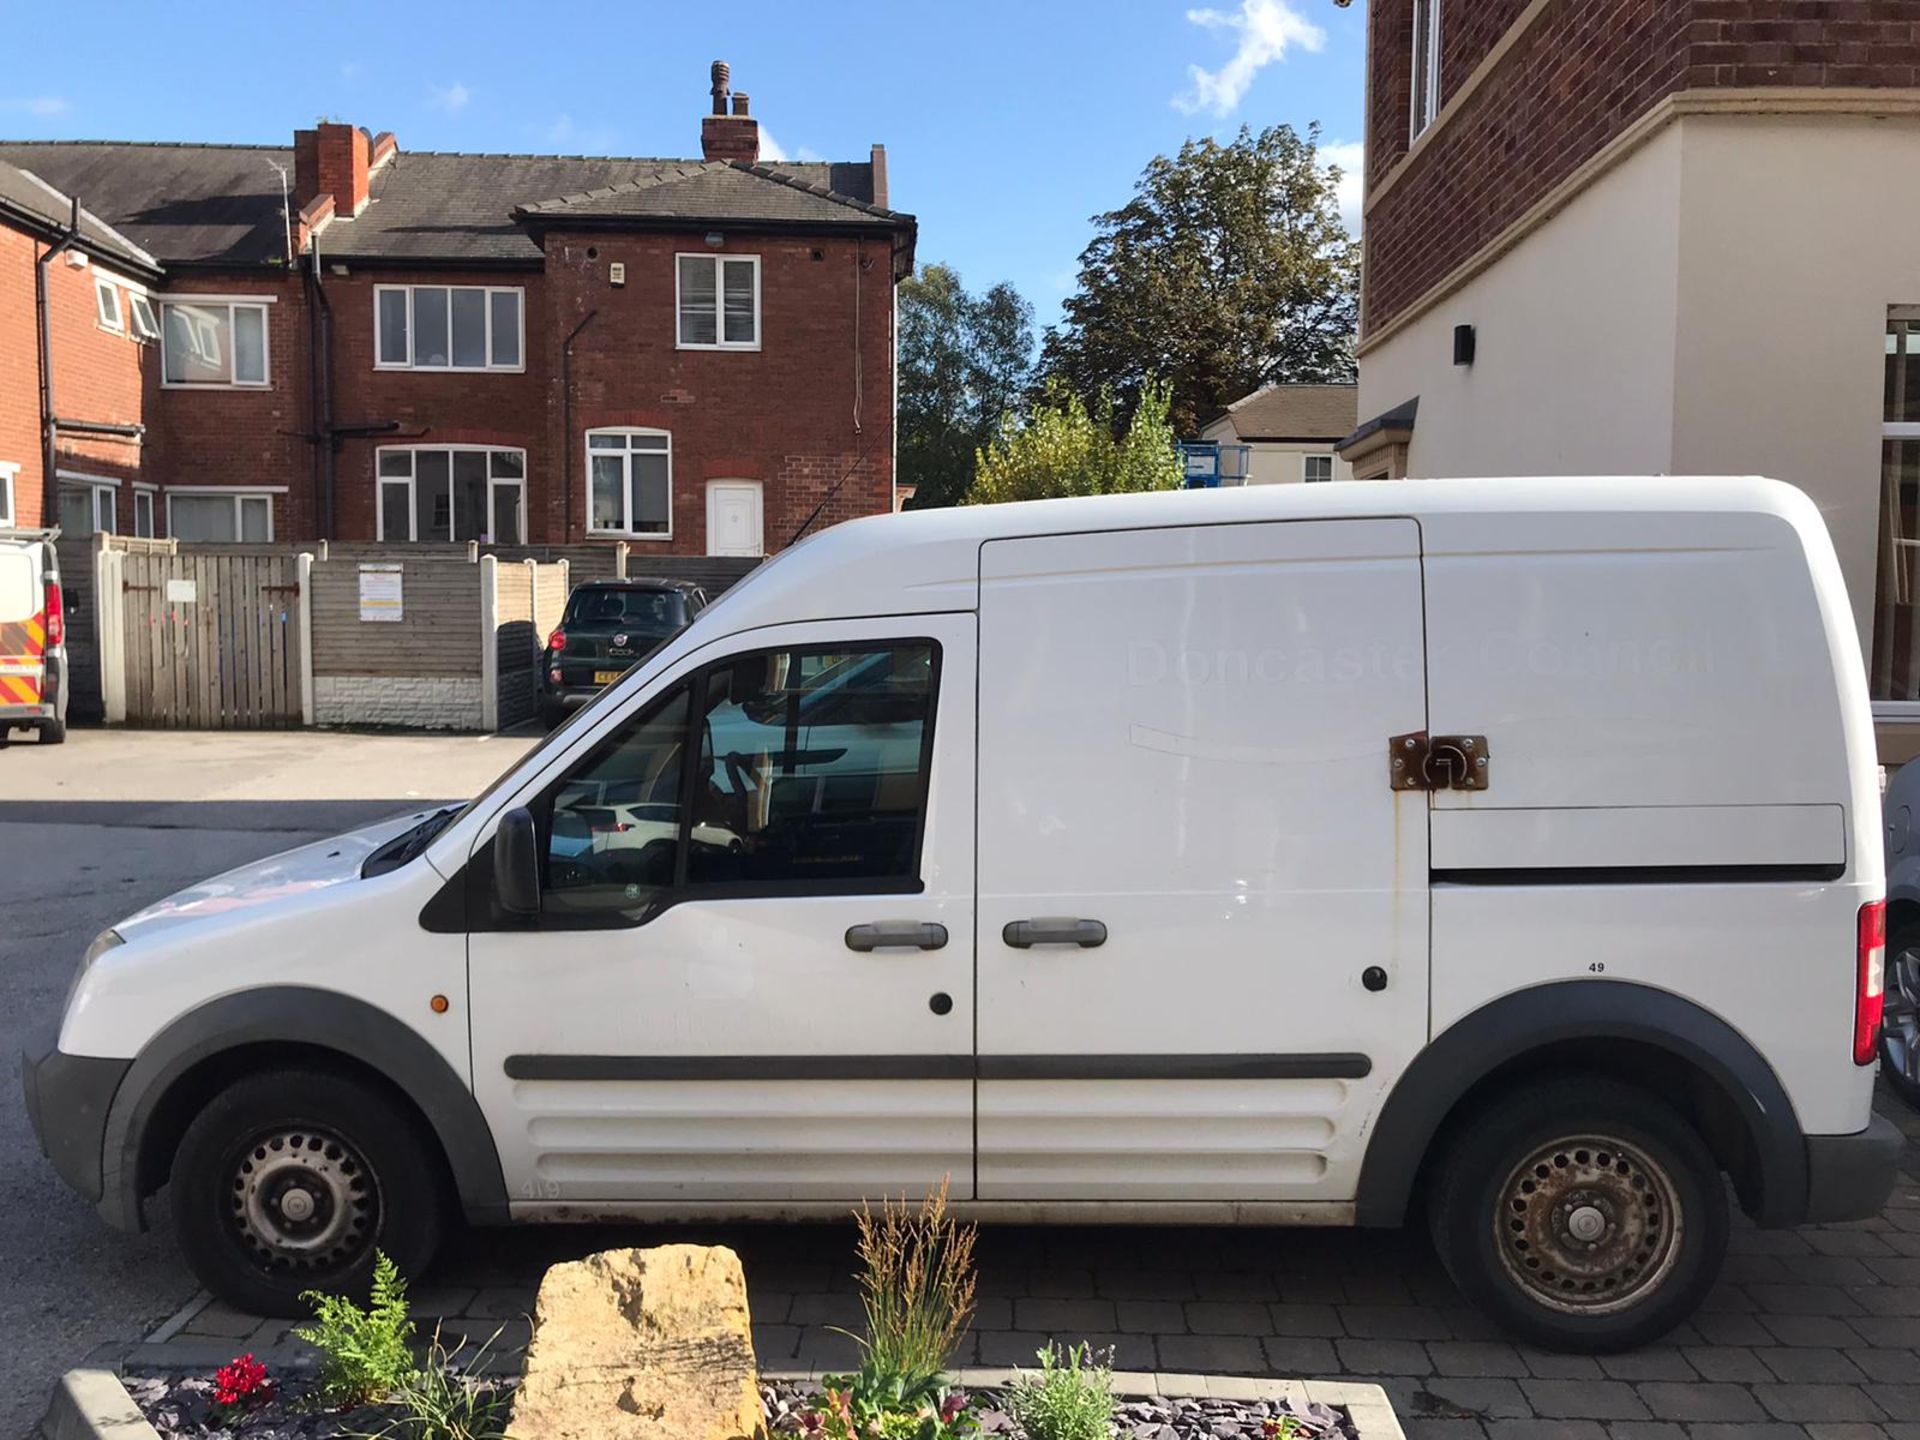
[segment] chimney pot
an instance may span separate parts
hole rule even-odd
[[[729,91],[730,69],[728,63],[722,60],[715,60],[710,67],[712,106],[712,115],[723,116],[727,114],[727,99]]]
[[[749,113],[749,95],[745,92],[734,92],[731,98],[733,117],[747,117]]]

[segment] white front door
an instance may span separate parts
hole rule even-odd
[[[973,1130],[973,837],[975,618],[970,614],[780,627],[719,640],[601,719],[515,799],[532,810],[546,863],[541,913],[529,923],[490,913],[490,902],[474,900],[469,948],[474,1078],[515,1202],[569,1206],[658,1201],[790,1200],[846,1203],[887,1193],[921,1193],[950,1175],[957,1197],[971,1194]],[[470,859],[491,890],[490,839]]]
[[[1414,521],[1389,519],[1233,525],[991,541],[980,567],[978,1198],[984,1199],[1349,1201],[1373,1115],[1427,1033],[1428,829],[1426,795],[1389,788],[1389,736],[1425,729],[1420,549]]]
[[[709,556],[763,556],[762,487],[757,481],[710,481],[707,488],[707,531]]]

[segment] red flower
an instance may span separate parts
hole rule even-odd
[[[275,1391],[274,1381],[267,1379],[267,1366],[249,1353],[234,1359],[216,1372],[214,1398],[216,1404],[222,1407],[254,1407],[271,1399]]]
[[[964,1391],[955,1390],[947,1394],[940,1407],[939,1417],[943,1423],[950,1423],[967,1407],[969,1400]]]

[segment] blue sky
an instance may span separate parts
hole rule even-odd
[[[725,58],[777,149],[793,159],[863,159],[874,140],[888,145],[894,204],[920,216],[919,259],[954,264],[972,289],[1010,279],[1048,321],[1070,288],[1092,215],[1124,203],[1143,164],[1192,135],[1230,135],[1242,124],[1319,122],[1339,161],[1357,173],[1362,109],[1365,5],[1340,10],[1329,0],[979,0],[965,4],[531,4],[200,4],[169,9],[163,23],[148,24],[142,7],[71,3],[4,7],[10,64],[0,68],[0,134],[10,138],[98,138],[288,143],[293,130],[323,116],[395,133],[403,149],[696,156],[710,60]],[[114,39],[108,64],[86,35]]]

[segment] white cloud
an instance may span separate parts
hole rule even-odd
[[[471,90],[463,83],[455,82],[449,85],[433,87],[431,94],[431,103],[450,114],[459,114],[467,108],[472,98]]]
[[[1323,165],[1336,167],[1342,172],[1337,185],[1337,195],[1341,217],[1349,232],[1357,236],[1361,229],[1364,188],[1364,145],[1359,142],[1332,142],[1318,146],[1318,156]]]
[[[40,96],[11,98],[0,102],[0,109],[14,113],[22,113],[38,118],[52,118],[64,115],[71,110],[71,102],[64,97],[44,95]]]
[[[365,65],[359,61],[348,61],[341,64],[339,68],[339,79],[350,83],[357,82],[365,76]]]
[[[1236,37],[1236,51],[1220,68],[1210,71],[1198,65],[1189,65],[1190,90],[1174,97],[1175,107],[1188,114],[1206,111],[1221,117],[1234,111],[1260,69],[1281,59],[1296,45],[1312,53],[1322,49],[1326,33],[1295,10],[1288,0],[1242,0],[1236,13],[1209,8],[1188,10],[1186,19],[1205,30],[1229,32]]]
[[[544,126],[533,127],[535,132],[545,144],[567,153],[595,155],[611,153],[615,147],[616,133],[608,127],[579,126],[569,113],[562,113]]]
[[[759,130],[760,159],[771,162],[822,163],[826,157],[808,146],[800,146],[790,152],[776,140],[764,124]]]

